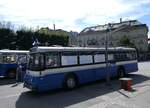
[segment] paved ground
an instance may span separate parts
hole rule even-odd
[[[138,72],[131,75],[129,76],[134,79],[133,80],[133,87],[134,91],[132,92],[128,92],[121,89],[120,88],[120,83],[117,79],[113,79],[110,87],[106,86],[104,81],[102,81],[86,85],[83,86],[77,89],[72,91],[68,91],[60,90],[46,93],[38,94],[31,92],[27,89],[26,88],[22,88],[22,84],[16,84],[14,80],[0,80],[0,108],[61,108],[65,107],[72,108],[149,108],[150,106],[150,62],[142,62],[144,63],[139,63],[139,70]]]

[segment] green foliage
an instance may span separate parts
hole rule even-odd
[[[32,43],[36,40],[38,40],[39,41],[41,46],[44,46],[46,42],[49,45],[58,45],[67,46],[68,44],[69,37],[67,32],[66,32],[62,30],[51,30],[48,28],[41,28],[40,30],[34,31],[31,29],[21,28],[23,29],[18,30],[15,32],[9,28],[6,28],[0,27],[0,49],[12,49],[29,50],[32,46],[33,48]]]
[[[8,28],[0,28],[0,48],[3,49],[9,49],[7,48],[11,49],[15,49],[15,43],[16,45],[15,39],[16,41],[16,35],[13,30],[12,30]]]
[[[34,36],[34,32],[29,30],[19,30],[17,31],[16,32],[17,36],[16,45],[18,49],[27,50],[31,48],[32,46],[33,41],[32,38]]]
[[[62,30],[51,30],[48,28],[42,28],[36,32],[39,33],[39,37],[38,35],[39,38],[38,39],[43,43],[48,42],[49,45],[58,45],[67,46],[68,45],[69,37],[67,32]]]
[[[136,48],[136,47],[130,40],[127,36],[125,36],[121,38],[119,42],[120,46],[126,46]]]

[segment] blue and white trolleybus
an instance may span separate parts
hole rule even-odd
[[[18,60],[23,57],[23,58],[27,58],[27,53],[28,55],[29,51],[19,50],[13,50],[3,49],[5,50],[0,50],[0,77],[5,77],[14,78],[16,77],[16,73],[18,65]]]
[[[107,74],[106,73],[105,49],[106,48],[99,48],[79,47],[34,47],[30,49],[29,58],[27,69],[27,72],[24,79],[24,86],[32,90],[43,91],[45,91],[64,87],[70,89],[75,88],[77,85],[101,79],[105,79]],[[119,76],[117,77],[122,77],[126,74],[132,72],[134,72],[138,70],[136,49],[132,48],[117,47],[115,48],[108,48],[108,53],[109,71],[110,77]]]

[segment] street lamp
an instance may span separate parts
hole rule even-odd
[[[109,68],[108,55],[108,49],[109,45],[107,44],[109,44],[109,40],[108,36],[110,36],[111,34],[111,29],[112,27],[110,23],[108,23],[108,27],[107,28],[109,33],[108,34],[108,35],[106,33],[105,42],[105,54],[106,68],[106,84],[109,85],[110,85],[110,77]]]

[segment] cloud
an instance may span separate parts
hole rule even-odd
[[[53,23],[56,23],[56,28],[59,28],[67,30],[74,30],[81,31],[84,27],[89,26],[108,23],[109,22],[118,22],[120,17],[124,19],[137,19],[141,17],[150,13],[150,9],[148,5],[146,4],[150,4],[150,0],[140,0],[142,1],[136,0],[86,0],[0,0],[0,20],[3,20],[10,21],[16,24],[24,24],[24,25],[33,27],[40,26],[48,26],[52,28]]]

